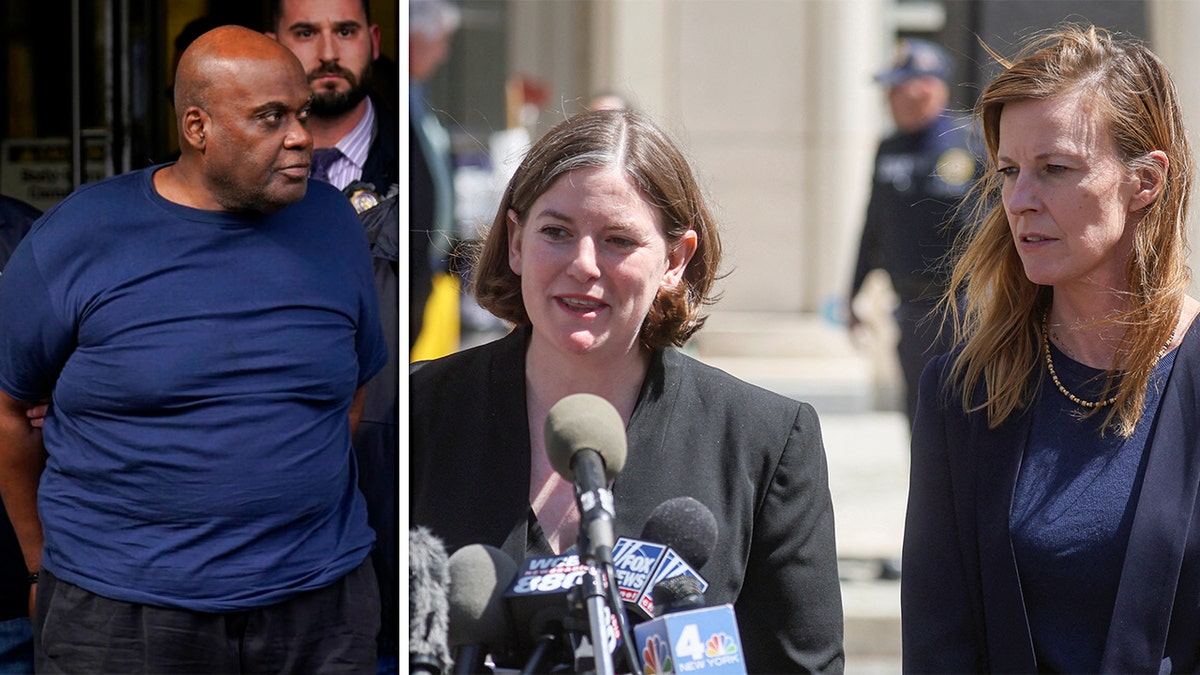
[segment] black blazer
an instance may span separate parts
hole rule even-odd
[[[398,135],[399,123],[397,115],[383,103],[372,98],[375,114],[375,133],[359,180],[373,184],[377,193],[382,196],[386,195],[391,187],[399,182],[398,163],[398,150],[399,146]]]
[[[711,584],[706,593],[708,605],[734,603],[749,670],[756,672],[843,671],[842,612],[827,469],[818,420],[812,407],[750,385],[671,349],[656,353],[629,425],[627,463],[613,485],[617,536],[638,537],[655,506],[668,499],[687,495],[702,501],[715,515],[720,530],[715,551],[699,572]],[[412,367],[411,384],[411,524],[429,526],[453,550],[473,542],[501,547],[518,562],[526,556],[530,455],[525,386],[525,353],[529,329],[518,329],[496,342]]]
[[[913,432],[912,463],[902,569],[903,662],[905,672],[1037,672],[1037,667],[1009,530],[1009,514],[1019,468],[1032,421],[1028,414],[1015,415],[998,428],[989,431],[984,412],[964,413],[958,398],[941,395],[949,361],[943,355],[930,362],[922,377],[918,412]],[[1147,442],[1148,459],[1102,661],[1103,672],[1196,672],[1200,667],[1200,500],[1200,325],[1193,323],[1180,347]]]

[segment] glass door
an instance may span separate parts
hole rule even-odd
[[[161,85],[163,77],[161,28],[162,4],[145,0],[6,0],[0,4],[3,14],[0,90],[6,93],[0,115],[0,192],[47,210],[81,184],[152,163],[163,155],[167,139],[162,111],[169,103]]]

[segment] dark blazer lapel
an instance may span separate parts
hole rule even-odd
[[[1101,666],[1104,672],[1158,672],[1162,661],[1187,538],[1190,534],[1200,476],[1200,424],[1196,414],[1196,404],[1200,397],[1193,374],[1200,371],[1200,322],[1195,322],[1185,336],[1163,394],[1149,444],[1146,471],[1139,496]]]
[[[979,423],[972,426],[972,437],[966,447],[979,448],[977,484],[978,489],[977,514],[981,584],[983,591],[983,612],[986,625],[988,658],[992,672],[1036,672],[1036,665],[1010,533],[1009,519],[1016,480],[1031,424],[1031,416],[1025,410],[996,429],[987,431],[984,416],[979,414]]]

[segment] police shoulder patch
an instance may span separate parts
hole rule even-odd
[[[973,178],[975,171],[975,161],[971,153],[962,148],[950,148],[939,157],[936,164],[936,175],[945,183],[952,186],[961,186]]]

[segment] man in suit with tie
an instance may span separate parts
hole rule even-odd
[[[314,141],[313,178],[326,181],[343,190],[355,182],[370,183],[374,194],[384,196],[398,181],[398,120],[395,111],[368,95],[371,90],[372,64],[379,57],[380,31],[378,25],[370,23],[367,0],[273,0],[269,35],[293,51],[304,66],[314,97],[309,126]]]

